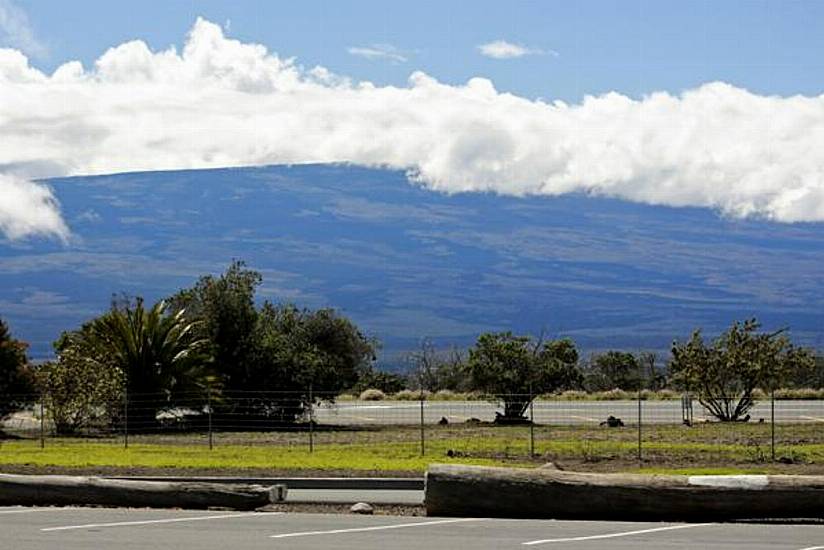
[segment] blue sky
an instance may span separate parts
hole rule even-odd
[[[681,91],[708,81],[721,80],[760,94],[817,95],[823,91],[824,57],[824,2],[772,0],[666,2],[641,0],[582,2],[575,1],[453,2],[422,0],[413,2],[361,1],[179,1],[106,2],[98,0],[32,0],[15,4],[25,10],[36,38],[46,46],[46,53],[33,60],[36,66],[49,70],[70,59],[81,59],[87,66],[109,47],[136,38],[145,39],[154,50],[180,43],[198,15],[229,27],[229,33],[244,42],[260,42],[283,57],[294,57],[305,66],[322,65],[335,72],[379,84],[404,85],[411,72],[420,69],[444,82],[461,83],[476,75],[492,79],[498,89],[524,96],[577,101],[583,96],[615,90],[634,97],[658,90]],[[499,39],[557,53],[502,60],[486,58],[479,53],[477,45]],[[349,54],[348,48],[389,43],[408,59],[404,63],[365,59]]]
[[[758,218],[789,223],[824,221],[824,2],[775,0],[664,2],[655,1],[541,2],[269,2],[166,1],[138,2],[0,0],[0,120],[4,120],[0,165],[0,232],[13,239],[39,234],[68,240],[71,230],[60,216],[55,199],[33,179],[61,176],[304,163],[345,163],[402,170],[428,188],[446,193],[487,192],[517,196],[580,193],[655,205],[706,207],[735,218]]]

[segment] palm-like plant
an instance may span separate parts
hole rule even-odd
[[[206,349],[209,343],[197,335],[197,321],[186,320],[184,310],[172,311],[164,300],[159,302],[149,309],[144,308],[143,299],[137,298],[134,303],[115,304],[110,311],[92,322],[90,333],[97,358],[121,370],[125,378],[129,405],[128,412],[131,423],[148,426],[154,424],[157,411],[162,408],[182,404],[181,399],[188,393],[203,391],[208,381]]]

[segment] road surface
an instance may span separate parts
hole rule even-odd
[[[90,548],[153,550],[164,548],[196,548],[200,550],[222,550],[226,548],[307,550],[311,549],[364,550],[472,549],[483,550],[539,548],[581,550],[636,550],[640,548],[666,548],[670,550],[694,550],[699,547],[720,550],[824,550],[824,525],[698,524],[449,518],[259,513],[210,511],[78,508],[12,508],[0,508],[0,548],[11,550],[86,550]]]
[[[360,401],[343,402],[315,408],[315,418],[321,424],[359,425],[368,424],[390,425],[419,424],[421,419],[421,402],[389,401],[370,402]],[[553,401],[536,401],[533,408],[534,419],[538,424],[577,425],[598,423],[613,415],[628,423],[635,423],[638,413],[638,401]],[[501,410],[496,404],[483,401],[424,401],[424,422],[430,424],[436,423],[445,417],[449,423],[461,423],[473,418],[483,421],[492,421],[495,417],[495,412]],[[777,423],[824,423],[824,400],[786,400],[776,402],[775,417]],[[683,421],[680,399],[663,401],[642,401],[642,418],[644,423],[679,424]],[[758,402],[749,413],[753,422],[763,418],[766,423],[770,421],[770,402]],[[693,419],[698,422],[712,419],[698,402],[693,401]]]

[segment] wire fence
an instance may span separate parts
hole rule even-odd
[[[371,445],[368,453],[391,448],[430,457],[599,461],[618,460],[689,466],[725,462],[759,463],[774,461],[803,464],[824,462],[824,400],[765,399],[758,401],[735,421],[720,421],[692,395],[669,400],[627,400],[601,401],[536,398],[526,395],[509,395],[477,401],[326,400],[331,394],[308,390],[301,392],[235,392],[178,394],[130,394],[103,401],[53,395],[0,396],[0,411],[14,409],[0,425],[2,439],[27,441],[45,448],[50,442],[93,441],[127,448],[132,445],[198,445],[208,449],[236,445],[270,445],[304,449],[309,452],[344,445]],[[524,414],[510,418],[502,416],[504,402],[515,403]]]

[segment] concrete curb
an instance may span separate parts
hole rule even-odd
[[[284,485],[290,489],[364,490],[401,490],[420,491],[424,490],[424,478],[367,478],[363,477],[349,478],[337,477],[325,478],[303,477],[249,477],[203,476],[196,477],[178,476],[110,476],[105,479],[140,481],[210,483],[219,484],[248,484],[269,486],[274,485]]]

